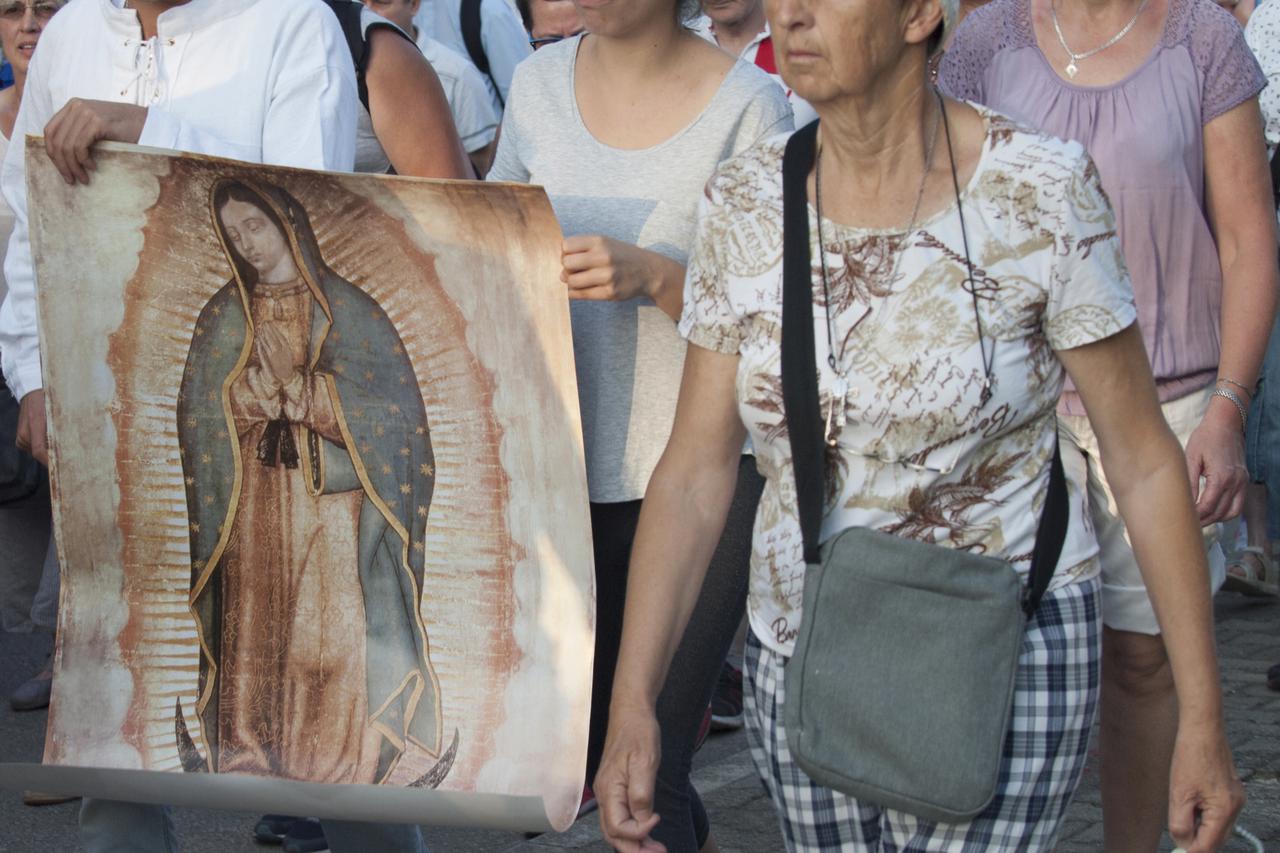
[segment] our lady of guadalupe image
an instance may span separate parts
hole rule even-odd
[[[103,143],[90,184],[68,186],[38,137],[26,139],[31,234],[50,429],[50,491],[62,579],[51,703],[42,763],[0,763],[0,788],[74,792],[103,799],[353,820],[543,832],[572,825],[582,798],[590,709],[595,596],[589,501],[569,310],[560,276],[563,235],[544,190],[534,186],[322,172]]]
[[[427,628],[422,617],[425,535],[436,477],[430,430],[417,378],[396,328],[377,301],[327,267],[306,211],[286,190],[264,183],[226,179],[214,182],[209,197],[213,229],[231,270],[230,280],[205,303],[194,330],[178,399],[178,433],[189,518],[192,568],[190,603],[200,644],[196,737],[176,708],[176,736],[184,770],[241,773],[329,783],[379,783],[413,750],[437,761],[425,784],[435,786],[447,772],[458,742],[444,755],[440,686],[430,660]]]

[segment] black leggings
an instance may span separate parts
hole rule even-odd
[[[737,485],[724,530],[713,557],[688,626],[676,652],[657,706],[662,753],[655,793],[655,809],[662,817],[652,835],[672,853],[695,853],[705,844],[711,830],[704,807],[689,778],[695,741],[722,666],[745,609],[754,518],[764,482],[757,471],[753,456],[741,457]],[[597,618],[587,778],[593,780],[601,760],[608,724],[608,708],[620,645],[629,561],[642,501],[591,504],[597,590]]]

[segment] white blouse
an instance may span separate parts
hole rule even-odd
[[[823,540],[853,525],[1008,560],[1021,573],[1029,569],[1056,437],[1055,409],[1066,375],[1055,353],[1109,337],[1133,324],[1136,314],[1111,211],[1092,163],[1080,146],[1027,131],[981,107],[988,134],[977,170],[962,192],[964,231],[955,204],[919,223],[911,234],[848,227],[824,220],[823,237],[835,341],[850,390],[832,421],[839,450],[828,454]],[[749,600],[750,625],[765,646],[789,656],[800,621],[805,566],[781,384],[782,224],[781,161],[786,139],[777,137],[724,164],[708,186],[687,277],[681,331],[693,345],[738,356],[738,405],[766,482],[755,522]],[[1072,486],[1072,519],[1051,590],[1097,575],[1097,541],[1084,520],[1083,497]],[[816,359],[823,410],[838,399],[830,366],[816,217],[810,206]],[[967,284],[965,237],[974,266],[975,287]],[[990,365],[990,399],[982,401]]]

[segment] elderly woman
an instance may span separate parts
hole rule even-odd
[[[683,26],[697,12],[697,0],[630,0],[608,4],[575,0],[587,33],[547,45],[519,66],[512,86],[490,179],[544,185],[564,231],[562,279],[569,297],[591,507],[597,594],[596,640],[587,779],[592,780],[604,745],[610,691],[621,631],[629,556],[645,490],[671,429],[686,347],[674,325],[681,312],[683,282],[702,188],[720,162],[761,140],[793,126],[783,91],[760,69],[734,60]],[[657,835],[671,852],[712,849],[705,812],[689,780],[692,753],[721,666],[741,616],[745,600],[751,524],[762,483],[740,441],[734,465],[738,496],[685,644],[677,656],[659,708],[665,722],[659,792],[668,818]]]
[[[784,77],[819,113],[815,163],[805,165],[813,262],[800,265],[801,304],[811,303],[820,410],[810,415],[828,442],[823,540],[852,527],[1000,558],[1025,575],[1037,538],[1036,521],[1055,458],[1057,400],[1069,374],[1094,422],[1121,513],[1129,523],[1160,621],[1180,626],[1167,640],[1181,711],[1170,796],[1172,837],[1191,852],[1206,853],[1222,842],[1243,800],[1224,735],[1204,552],[1179,446],[1160,412],[1106,195],[1082,146],[1034,134],[995,112],[939,97],[927,82],[927,54],[942,35],[939,0],[778,1],[768,4]],[[652,701],[690,609],[731,495],[738,447],[749,432],[766,482],[755,527],[747,666],[747,716],[757,767],[774,800],[789,850],[1050,849],[1082,768],[1098,693],[1100,583],[1096,543],[1075,493],[1056,571],[1026,625],[1017,662],[1011,714],[993,798],[977,816],[945,824],[815,783],[796,763],[784,723],[783,675],[801,619],[806,567],[790,432],[802,413],[782,412],[783,137],[765,142],[722,166],[709,185],[688,276],[681,330],[690,343],[673,434],[650,484],[634,550],[622,651],[614,687],[606,758],[596,781],[605,833],[620,851],[651,850],[653,770],[659,746]],[[919,703],[948,704],[924,682],[918,685]]]
[[[1165,418],[1185,449],[1192,493],[1215,565],[1219,559],[1214,523],[1239,515],[1246,483],[1243,425],[1272,325],[1277,285],[1276,246],[1257,95],[1266,83],[1235,19],[1211,0],[998,0],[974,12],[958,30],[941,66],[940,85],[953,96],[981,103],[1047,133],[1084,144],[1097,166],[1103,188],[1115,207],[1118,235],[1133,282],[1138,321]],[[1082,395],[1069,385],[1060,409],[1066,467],[1087,488],[1089,513],[1100,542],[1105,620],[1101,744],[1104,823],[1108,850],[1154,849],[1167,807],[1165,786],[1179,718],[1163,620],[1157,620],[1147,573],[1140,573],[1136,538],[1120,518],[1113,479],[1101,467],[1096,418],[1088,418]],[[1231,586],[1262,588],[1275,582],[1246,561]],[[1186,572],[1186,561],[1164,561],[1155,567],[1161,574]]]

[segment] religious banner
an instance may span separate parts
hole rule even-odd
[[[560,279],[560,231],[541,188],[310,172],[104,145],[88,186],[67,186],[33,138],[28,141],[28,184],[51,439],[52,483],[63,580],[52,704],[43,766],[0,767],[0,784],[124,799],[359,819],[561,830],[572,823],[583,787],[594,615],[589,513],[567,303]]]

